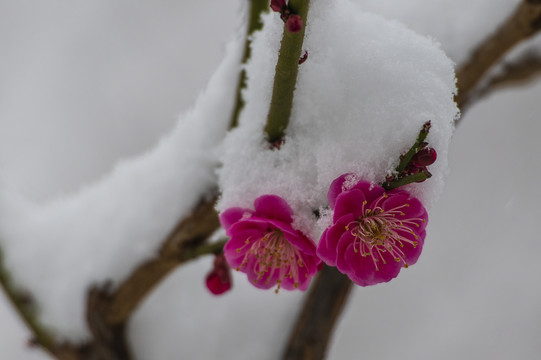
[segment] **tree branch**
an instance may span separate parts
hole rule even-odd
[[[457,69],[458,88],[459,90],[455,99],[460,109],[464,110],[477,95],[475,92],[480,82],[489,69],[495,64],[512,48],[522,41],[536,34],[541,28],[541,1],[537,0],[523,0],[515,10],[513,14],[502,23],[499,28],[480,44],[473,52],[468,60]]]
[[[107,312],[107,322],[111,324],[118,324],[126,322],[135,309],[151,290],[176,267],[189,259],[183,258],[183,253],[205,242],[220,226],[217,214],[214,209],[215,197],[211,200],[202,200],[198,206],[193,210],[192,214],[184,219],[173,231],[163,244],[157,256],[138,267],[124,282],[117,287],[111,298],[110,306]]]
[[[35,305],[32,300],[31,295],[24,292],[17,288],[15,284],[12,281],[8,271],[5,267],[3,261],[3,255],[0,249],[0,286],[24,323],[32,333],[33,337],[31,343],[40,346],[54,356],[55,356],[55,339],[39,322],[35,313]]]
[[[352,287],[352,283],[348,278],[333,267],[324,266],[311,286],[308,294],[306,297],[282,357],[283,360],[317,360],[324,359],[336,323],[346,303]]]
[[[514,61],[503,64],[502,68],[497,75],[493,76],[482,88],[481,87],[476,95],[480,98],[486,96],[492,92],[507,87],[523,85],[541,75],[541,55],[537,53],[528,53]]]
[[[89,291],[87,305],[87,321],[93,337],[90,342],[82,344],[63,344],[58,346],[55,354],[59,359],[96,360],[132,360],[130,350],[125,338],[125,331],[131,316],[144,299],[170,272],[183,263],[199,256],[204,253],[216,251],[216,247],[207,245],[200,248],[219,226],[218,216],[214,209],[215,197],[211,199],[203,199],[195,208],[191,214],[182,220],[166,239],[158,253],[155,257],[140,265],[128,278],[112,291],[110,284],[92,287]]]

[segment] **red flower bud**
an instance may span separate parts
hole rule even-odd
[[[308,53],[305,49],[305,51],[302,57],[300,58],[298,63],[299,65],[304,63],[307,59],[308,57]]]
[[[299,15],[293,14],[291,14],[288,18],[286,22],[286,29],[291,32],[294,33],[298,33],[302,28],[303,24],[302,19]]]
[[[271,9],[276,12],[280,12],[280,13],[285,9],[286,5],[285,0],[271,0],[270,5]]]
[[[229,267],[223,254],[220,254],[215,257],[213,269],[207,274],[206,279],[206,285],[208,289],[211,293],[215,295],[219,295],[224,293],[231,289],[232,284],[231,277],[231,272]]]
[[[432,148],[430,148],[426,147],[417,152],[413,157],[411,161],[412,161],[413,166],[422,168],[428,166],[432,164],[436,161],[437,157],[437,155],[436,151]]]

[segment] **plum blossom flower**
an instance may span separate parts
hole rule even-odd
[[[329,189],[328,196],[330,207],[334,210],[332,225],[323,232],[316,254],[327,264],[336,267],[358,285],[367,286],[389,281],[397,276],[402,267],[407,267],[416,263],[421,253],[426,233],[425,230],[428,218],[427,212],[419,200],[413,197],[406,191],[397,189],[386,192],[382,187],[366,181],[356,181],[353,174],[345,174],[334,180]]]
[[[220,220],[227,233],[231,238],[224,247],[224,254],[231,267],[247,274],[249,281],[259,288],[266,289],[277,286],[276,293],[281,288],[288,290],[306,290],[312,278],[316,273],[321,262],[317,257],[315,244],[302,233],[292,227],[293,217],[293,212],[287,202],[277,195],[264,195],[257,198],[254,202],[254,210],[236,207],[228,209],[220,215]]]

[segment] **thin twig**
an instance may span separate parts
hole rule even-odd
[[[538,0],[523,0],[518,6],[510,17],[505,20],[494,33],[493,33],[478,46],[467,61],[457,69],[458,88],[459,90],[455,99],[462,112],[476,96],[475,92],[479,84],[489,69],[495,64],[512,48],[521,42],[537,33],[541,28],[541,2]]]
[[[2,251],[0,251],[0,286],[4,291],[8,299],[12,304],[22,320],[32,333],[33,339],[31,340],[32,344],[38,345],[40,346],[54,356],[56,352],[55,349],[55,340],[52,334],[48,332],[38,319],[35,312],[35,303],[34,305],[30,294],[27,294],[16,287],[11,278],[4,264]]]

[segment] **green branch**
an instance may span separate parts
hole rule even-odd
[[[397,166],[396,171],[398,174],[402,173],[410,162],[413,157],[419,150],[422,146],[422,144],[425,140],[427,136],[431,126],[431,122],[427,120],[423,125],[422,129],[421,129],[415,142],[405,155],[401,156],[399,165]]]
[[[285,131],[288,125],[291,113],[300,57],[301,57],[302,47],[307,20],[307,16],[309,7],[309,0],[290,0],[288,4],[292,14],[297,14],[302,18],[303,26],[301,30],[297,33],[293,33],[289,31],[284,27],[280,50],[275,73],[272,97],[266,125],[264,130],[266,134],[267,141],[272,144],[279,144],[285,135]]]
[[[409,174],[406,169],[416,154],[426,145],[425,140],[431,127],[431,122],[428,121],[424,123],[422,128],[419,133],[415,142],[405,154],[400,156],[400,160],[399,165],[395,168],[396,175],[391,176],[388,180],[381,185],[386,191],[388,191],[415,182],[421,182],[431,177],[431,174],[426,169],[417,173]]]
[[[412,183],[421,182],[431,177],[432,175],[428,172],[420,172],[414,174],[405,176],[397,179],[391,182],[386,182],[381,186],[387,191]]]

